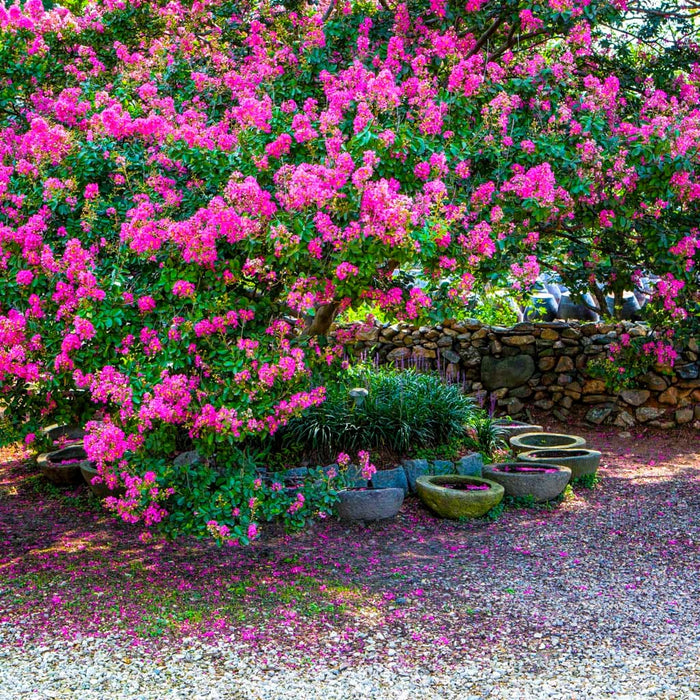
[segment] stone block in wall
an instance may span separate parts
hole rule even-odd
[[[674,414],[676,422],[680,425],[688,423],[692,421],[694,417],[694,410],[689,407],[678,409]]]
[[[517,398],[508,398],[498,402],[498,405],[503,408],[508,415],[513,416],[517,415],[522,412],[525,407],[523,403]]]
[[[603,423],[613,415],[614,406],[610,404],[605,404],[590,409],[586,414],[586,420],[594,424],[599,425]]]
[[[521,354],[506,358],[499,359],[488,356],[484,356],[481,360],[481,380],[486,389],[492,390],[503,387],[512,388],[524,385],[534,373],[535,369],[534,361],[530,355]]]
[[[358,331],[355,336],[356,340],[360,341],[373,342],[378,340],[380,333],[379,328],[376,327],[372,328],[364,328]]]
[[[700,373],[700,368],[697,363],[692,363],[675,368],[675,371],[678,376],[683,379],[695,379],[699,377]]]
[[[668,387],[668,383],[665,378],[657,374],[653,373],[648,373],[641,379],[650,391],[656,391],[660,392],[663,391]]]
[[[636,423],[635,419],[629,412],[625,410],[621,410],[616,417],[614,421],[614,425],[623,428],[628,428],[633,427]]]
[[[413,347],[413,352],[412,354],[413,358],[432,359],[436,358],[436,352],[435,350],[419,346]]]
[[[399,347],[391,351],[387,354],[387,360],[390,362],[398,362],[405,361],[410,359],[412,355],[411,349],[403,347]]]
[[[482,364],[482,360],[481,355],[476,348],[470,347],[460,353],[461,358],[464,365],[468,367],[475,367]]]
[[[502,338],[503,344],[516,347],[521,347],[526,345],[530,345],[535,343],[535,339],[534,335],[526,334],[528,335],[518,335],[510,336]]]
[[[577,345],[569,347],[564,348],[561,354],[571,357],[579,355],[581,352],[581,348]]]
[[[554,341],[558,340],[560,336],[558,332],[550,328],[546,328],[541,331],[540,335],[540,339],[544,341]]]
[[[561,356],[555,368],[555,372],[569,372],[574,370],[574,362],[570,357],[566,356]]]
[[[557,361],[555,357],[542,357],[539,361],[538,365],[539,369],[546,372],[554,368]]]
[[[584,395],[589,394],[598,394],[605,393],[606,389],[605,381],[598,379],[589,379],[583,384],[582,392]]]
[[[441,349],[440,352],[441,357],[445,359],[448,362],[457,365],[460,361],[460,355],[453,350],[449,349]]]
[[[581,331],[577,328],[569,326],[563,329],[561,333],[561,337],[569,339],[578,339],[581,335]]]
[[[635,407],[643,404],[651,397],[651,392],[647,390],[633,389],[627,389],[620,392],[620,396],[624,402]]]
[[[584,404],[596,404],[608,402],[612,399],[608,394],[591,394],[589,395],[584,395],[582,399]]]
[[[651,420],[648,424],[649,426],[660,429],[665,430],[670,429],[675,427],[674,421]]]
[[[522,399],[530,397],[533,393],[531,387],[525,385],[508,390],[508,396]]]
[[[665,414],[665,410],[660,408],[643,406],[637,409],[635,414],[638,421],[645,423],[650,421],[658,419]]]
[[[658,396],[658,402],[662,404],[674,406],[678,405],[679,399],[679,393],[677,387],[671,386],[663,392]]]
[[[451,348],[454,340],[449,336],[445,335],[438,338],[437,343],[437,347],[444,347]]]

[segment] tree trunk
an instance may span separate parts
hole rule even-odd
[[[317,308],[315,315],[308,320],[307,325],[305,329],[304,334],[309,336],[326,335],[335,318],[339,307],[339,303],[323,304]]]

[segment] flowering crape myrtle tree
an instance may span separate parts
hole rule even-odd
[[[325,338],[334,316],[350,305],[369,301],[405,319],[441,314],[464,300],[481,271],[504,267],[518,286],[532,284],[544,263],[585,270],[591,282],[631,282],[644,271],[660,276],[657,294],[668,314],[682,318],[698,245],[697,229],[690,224],[700,192],[696,170],[700,128],[700,66],[691,63],[662,89],[649,79],[625,86],[600,63],[599,33],[623,21],[626,3],[593,0],[344,2],[316,5],[214,0],[100,0],[75,11],[30,0],[21,5],[0,5],[0,375],[6,417],[31,436],[43,424],[90,419],[85,446],[105,480],[127,485],[126,497],[107,501],[123,518],[174,533],[190,533],[245,543],[256,535],[258,522],[279,514],[294,526],[328,503],[320,484],[295,493],[257,477],[255,455],[245,450],[324,397],[322,375],[339,363],[341,349]],[[185,434],[208,460],[185,467],[172,465],[177,438]],[[624,273],[613,266],[634,249]],[[586,259],[570,265],[585,241]],[[420,286],[406,273],[420,268]]]

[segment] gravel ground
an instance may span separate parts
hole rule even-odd
[[[17,466],[0,479],[0,632],[0,700],[32,698],[118,699],[339,698],[649,698],[700,699],[700,444],[695,432],[619,434],[576,429],[604,452],[601,483],[593,492],[582,491],[553,510],[509,509],[497,522],[451,523],[433,520],[414,502],[408,502],[395,522],[354,529],[334,522],[320,523],[310,531],[289,538],[272,534],[249,549],[235,552],[179,545],[145,548],[125,526],[94,514],[88,539],[81,509],[29,492]],[[236,594],[252,617],[221,603],[221,592],[232,579],[243,580]],[[170,610],[165,631],[144,625],[154,597],[156,607]],[[293,583],[294,595],[280,591],[269,598],[270,576]],[[96,604],[108,601],[120,610],[118,619],[96,615]],[[175,613],[188,615],[188,622],[174,626]],[[170,589],[184,592],[171,600]],[[97,558],[110,550],[110,560]]]

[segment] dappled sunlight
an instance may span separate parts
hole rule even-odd
[[[693,463],[697,447],[691,438],[665,437],[631,444],[612,433],[588,432],[585,436],[605,449],[600,484],[592,490],[578,489],[556,506],[508,508],[499,519],[460,522],[436,519],[415,499],[408,498],[397,518],[364,527],[328,519],[292,536],[271,525],[251,547],[222,547],[186,538],[145,544],[139,540],[140,529],[117,520],[101,509],[83,486],[69,491],[44,488],[30,470],[19,479],[16,464],[0,466],[0,478],[16,484],[17,496],[0,500],[0,526],[3,620],[26,640],[57,634],[69,637],[117,635],[155,651],[170,640],[184,636],[210,641],[222,640],[275,654],[318,653],[329,659],[380,657],[387,652],[381,639],[390,634],[406,640],[407,648],[426,659],[438,659],[444,647],[469,651],[487,641],[492,645],[517,643],[524,630],[541,631],[545,623],[532,617],[533,602],[543,617],[554,614],[551,601],[564,597],[584,613],[597,596],[605,596],[612,616],[625,604],[631,611],[653,583],[662,601],[689,594],[697,583],[686,577],[698,555],[686,532],[692,525],[691,504],[700,497],[700,473]],[[600,566],[601,557],[616,567]],[[278,640],[290,640],[282,652]]]

